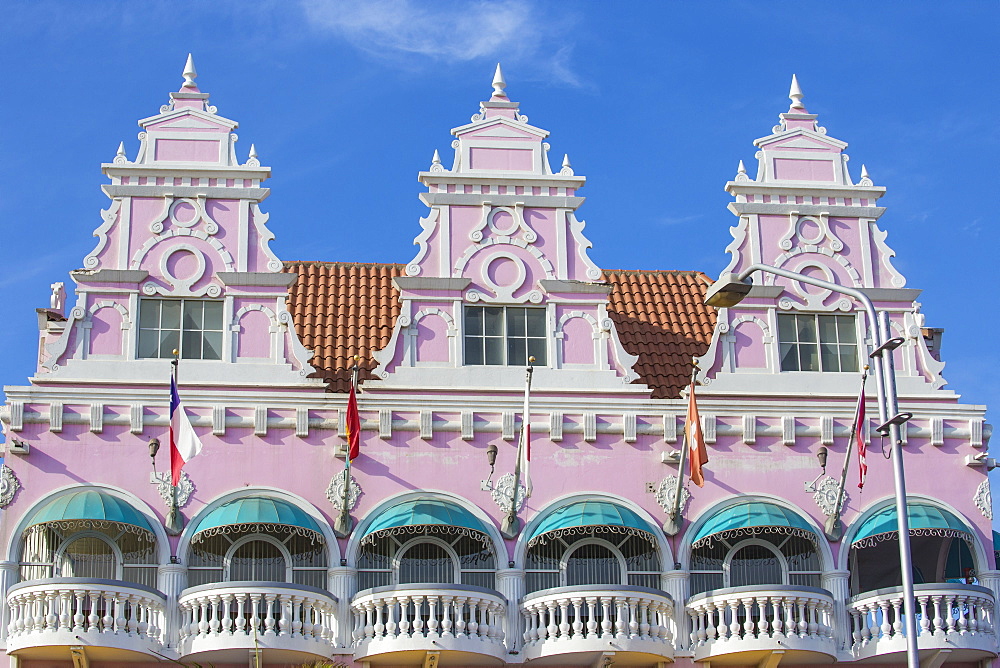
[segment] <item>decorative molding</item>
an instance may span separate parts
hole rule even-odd
[[[159,494],[168,509],[172,506],[173,485],[171,483],[171,474],[167,472],[150,474],[154,479]],[[195,487],[187,472],[182,470],[179,483],[177,487],[176,498],[178,508],[184,507],[190,499],[195,489]]]
[[[429,440],[433,438],[433,412],[428,409],[420,410],[420,438],[424,440]]]
[[[0,467],[0,508],[7,507],[12,501],[21,485],[14,472],[5,464]]]
[[[796,441],[795,426],[795,418],[791,416],[783,416],[781,420],[782,434],[782,444],[786,446],[794,446]]]
[[[574,242],[580,258],[583,262],[586,268],[585,276],[592,281],[596,281],[600,279],[602,273],[599,267],[591,260],[587,251],[593,246],[592,242],[584,235],[583,231],[586,226],[585,221],[577,219],[573,211],[567,211],[566,215],[569,226],[571,236]]]
[[[992,503],[991,486],[988,478],[984,478],[977,488],[973,498],[974,503],[986,519],[991,520],[993,519]],[[6,505],[1,503],[0,505]]]
[[[622,416],[623,426],[623,440],[627,443],[634,443],[637,439],[637,417],[635,413],[626,413]]]
[[[678,476],[674,475],[670,475],[665,477],[658,485],[654,494],[657,502],[665,512],[669,514],[673,509],[673,505],[675,498],[678,481]],[[680,511],[683,515],[683,511],[691,497],[690,493],[686,487],[682,487],[681,494]]]
[[[225,435],[226,431],[226,410],[225,406],[217,405],[212,407],[212,434],[218,436]]]
[[[129,421],[130,433],[135,434],[141,434],[144,429],[144,405],[141,403],[132,403],[130,406],[130,412]]]
[[[940,447],[944,445],[943,424],[943,419],[940,417],[932,417],[930,421],[931,433],[930,439],[931,445]]]
[[[756,443],[756,423],[757,419],[755,415],[744,415],[742,419],[743,425],[743,435],[742,439],[745,445],[752,445]]]
[[[309,409],[306,407],[296,407],[296,424],[295,431],[296,437],[303,438],[307,438],[309,435]]]
[[[103,433],[104,403],[92,403],[89,411],[90,419],[90,423],[89,430],[93,433]]]
[[[561,442],[563,439],[564,416],[562,412],[551,412],[549,422],[549,440],[556,442]]]
[[[819,483],[815,485],[815,490],[813,494],[813,499],[824,515],[829,516],[839,512],[847,502],[848,495],[845,489],[839,508],[836,507],[837,498],[839,491],[839,481],[831,476],[826,476]]]
[[[979,448],[984,447],[983,429],[984,421],[982,418],[973,418],[969,420],[969,442],[972,447]]]
[[[119,211],[122,210],[122,206],[123,202],[122,198],[115,198],[109,208],[101,211],[100,213],[102,220],[101,225],[93,232],[93,236],[98,237],[98,242],[96,246],[83,260],[83,267],[86,269],[98,269],[100,266],[100,261],[97,256],[104,250],[108,242],[108,232],[117,220]]]
[[[63,428],[64,405],[60,402],[52,402],[49,407],[49,431],[52,433],[60,433]]]
[[[461,412],[461,439],[467,441],[473,440],[475,435],[474,430],[474,415],[472,411],[466,410]]]
[[[583,414],[584,430],[584,440],[587,442],[594,442],[597,438],[596,413],[592,412],[587,412]]]
[[[267,416],[268,418],[268,407],[257,405],[254,410],[254,435],[259,436],[265,436],[268,431]]]
[[[439,206],[434,206],[428,216],[419,219],[419,223],[422,230],[414,240],[413,244],[418,246],[418,251],[415,257],[406,266],[405,272],[407,276],[419,276],[422,271],[421,264],[427,255],[430,249],[428,241],[431,236],[439,224],[441,210]]]
[[[715,444],[717,441],[717,419],[715,415],[701,415],[703,435],[706,444]]]
[[[491,491],[491,495],[494,501],[502,512],[507,513],[511,512],[512,501],[514,494],[514,473],[506,473],[495,482]],[[517,493],[517,512],[523,509],[527,496],[525,485],[519,483]]]
[[[678,439],[677,422],[677,416],[673,414],[663,414],[662,418],[663,440],[668,443],[676,443]]]
[[[347,468],[332,477],[325,493],[327,498],[336,510],[344,510],[345,481],[347,474]],[[363,492],[359,484],[355,478],[351,475],[349,488],[347,491],[347,497],[348,511],[353,510],[356,506]]]
[[[515,412],[510,410],[502,412],[501,421],[502,438],[507,441],[510,441],[514,439],[515,425]]]
[[[388,408],[379,408],[379,438],[386,440],[390,439],[392,436],[393,427],[392,422],[392,410]]]
[[[826,415],[820,417],[821,444],[825,446],[832,446],[834,441],[834,421],[832,416]]]

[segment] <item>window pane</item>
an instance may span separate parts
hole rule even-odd
[[[185,330],[201,330],[203,326],[203,307],[202,302],[188,300],[183,303],[183,325]]]
[[[465,307],[465,326],[467,335],[480,336],[483,334],[483,321],[484,309],[477,307]]]
[[[484,333],[489,336],[503,336],[503,308],[491,307],[483,308],[484,324]]]
[[[840,371],[858,371],[858,366],[857,349],[856,345],[844,346],[845,345],[840,346]]]
[[[730,562],[730,587],[752,585],[783,584],[783,573],[781,564],[776,554],[766,547],[761,545],[749,545],[738,550]]]
[[[794,344],[788,343],[780,343],[781,370],[786,371],[800,371],[798,361],[798,353]]]
[[[407,549],[400,561],[399,568],[399,584],[416,583],[455,583],[454,561],[443,547],[434,543],[418,543]]]
[[[140,301],[140,309],[139,328],[159,328],[160,300],[147,300],[145,299]]]
[[[779,340],[783,342],[794,342],[796,339],[796,330],[795,315],[784,314],[777,315],[779,335]]]
[[[845,344],[847,343],[856,344],[856,337],[855,318],[852,316],[837,316],[839,342]]]
[[[183,339],[183,347],[181,354],[184,359],[202,359],[202,333],[195,331],[185,331]]]
[[[837,334],[837,321],[836,316],[819,316],[819,337],[821,342],[829,342],[836,343],[838,339]]]
[[[822,371],[833,372],[840,371],[840,360],[838,346],[825,343],[820,345],[821,351]]]
[[[610,549],[602,545],[596,544],[587,544],[575,550],[567,561],[566,570],[567,586],[578,585],[609,584],[618,585],[622,584],[622,576],[620,562]]]
[[[73,541],[66,549],[63,556],[62,577],[72,577],[102,579],[118,579],[117,569],[114,554],[111,545],[96,536],[86,536]]]
[[[484,339],[467,338],[465,346],[465,363],[468,365],[480,365],[485,364],[484,355]]]
[[[816,344],[799,344],[799,365],[801,371],[820,371],[819,363],[818,350]]]
[[[504,364],[503,338],[488,338],[484,340],[485,350],[485,358],[484,363],[488,365],[500,365]]]
[[[517,308],[507,308],[507,336],[520,337],[524,337],[526,332],[525,317],[525,309]]]
[[[528,351],[528,356],[535,356],[535,364],[543,366],[547,364],[546,354],[547,346],[547,341],[544,339],[529,339],[527,343]]]
[[[160,334],[160,341],[158,357],[164,358],[171,357],[174,350],[179,348],[179,331],[162,331]]]
[[[526,309],[527,335],[531,337],[546,337],[546,313],[544,308],[535,308],[533,309]]]
[[[797,334],[799,342],[814,342],[817,340],[816,335],[816,325],[813,316],[807,316],[797,315]]]
[[[207,301],[203,303],[203,328],[207,330],[223,330],[223,303],[219,301]]]
[[[160,302],[161,304],[161,320],[160,327],[163,329],[180,329],[181,302],[176,300],[164,300]]]
[[[139,330],[138,358],[154,358],[158,356],[158,350],[159,334],[157,330]]]
[[[206,331],[203,336],[204,346],[202,359],[211,360],[221,360],[222,338],[222,331]]]
[[[248,581],[287,582],[286,562],[279,548],[270,542],[261,540],[254,540],[240,546],[233,554],[230,565],[230,581]]]
[[[527,363],[527,356],[526,352],[525,339],[510,339],[508,342],[508,353],[507,364],[510,366],[525,366]]]

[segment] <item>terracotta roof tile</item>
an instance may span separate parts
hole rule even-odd
[[[298,280],[290,289],[288,307],[304,346],[315,353],[310,362],[333,392],[347,392],[349,388],[349,368],[352,355],[360,355],[361,379],[373,379],[374,353],[388,343],[401,305],[392,278],[403,274],[404,265],[389,264],[305,262],[285,262],[284,271],[298,274]],[[708,347],[715,321],[715,310],[703,304],[703,296],[711,281],[704,273],[690,271],[604,271],[605,278],[612,286],[608,308],[625,350],[639,357],[635,369],[643,383],[651,387],[653,398],[674,398],[689,381],[692,357],[704,354]]]

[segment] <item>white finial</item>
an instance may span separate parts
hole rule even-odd
[[[183,73],[184,79],[182,87],[187,88],[194,88],[197,86],[194,80],[198,76],[195,67],[192,54],[189,52]]]
[[[738,170],[738,174],[746,174],[746,169],[743,161],[741,160],[739,161]]]
[[[870,177],[865,164],[862,164],[861,171],[861,177],[864,178],[870,178]]]
[[[255,148],[255,144],[252,143],[250,147],[248,157],[251,159],[257,158],[258,156],[257,152]]]
[[[440,155],[437,149],[435,149],[432,158],[432,164],[430,168],[430,172],[441,172],[446,171],[441,163]]]
[[[866,167],[866,165],[862,164],[861,171],[861,177],[860,181],[858,185],[865,186],[869,186],[869,187],[874,185]]]
[[[114,164],[125,164],[128,162],[124,145],[124,142],[122,141],[119,146],[117,150],[115,158],[113,159]]]
[[[258,158],[258,154],[255,147],[255,144],[251,144],[248,156],[248,160],[245,166],[252,167],[260,167],[260,162]]]
[[[560,172],[561,175],[566,175],[570,176],[574,175],[574,173],[568,154],[564,154]]]
[[[507,97],[505,91],[506,83],[499,63],[498,63],[492,83],[493,89],[493,96],[500,97]]]
[[[796,75],[793,74],[790,87],[789,98],[792,102],[789,109],[805,109],[802,100],[804,96],[798,82]]]
[[[747,174],[744,162],[740,159],[738,166],[738,171],[734,181],[748,181],[750,180]]]

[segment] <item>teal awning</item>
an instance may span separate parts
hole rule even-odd
[[[489,533],[484,524],[469,511],[457,504],[444,500],[433,499],[402,502],[380,512],[369,525],[362,539],[362,543],[369,542],[386,535],[398,533],[424,533],[433,527],[451,533],[463,534],[485,542],[489,542]]]
[[[692,548],[697,548],[710,543],[713,538],[722,534],[733,535],[733,532],[741,532],[748,535],[761,532],[784,533],[798,535],[812,540],[816,540],[816,533],[806,520],[796,513],[775,504],[757,501],[747,501],[725,508],[708,519],[700,528],[692,541]]]
[[[967,541],[971,539],[967,526],[950,512],[931,505],[917,502],[908,502],[907,506],[910,534],[915,536],[926,535],[948,537],[960,537]],[[892,505],[865,520],[859,528],[851,545],[858,547],[867,547],[879,542],[896,536],[898,531],[896,508]]]
[[[49,502],[36,511],[28,528],[45,525],[52,525],[62,528],[80,529],[94,527],[101,528],[106,527],[108,523],[113,523],[133,532],[137,530],[152,533],[151,527],[146,517],[124,500],[96,490],[86,490],[63,495]]]
[[[1000,533],[995,530],[993,532],[993,549],[995,554],[1000,553]]]
[[[230,501],[216,508],[198,522],[193,543],[203,538],[222,533],[235,533],[254,530],[263,531],[280,531],[299,534],[315,540],[323,540],[322,531],[314,519],[303,510],[286,501],[269,497],[253,496]]]
[[[636,534],[655,544],[655,533],[651,526],[635,512],[626,507],[606,501],[581,501],[562,506],[544,518],[534,529],[528,542],[529,547],[563,535],[591,531],[596,527],[609,528],[612,532]]]

